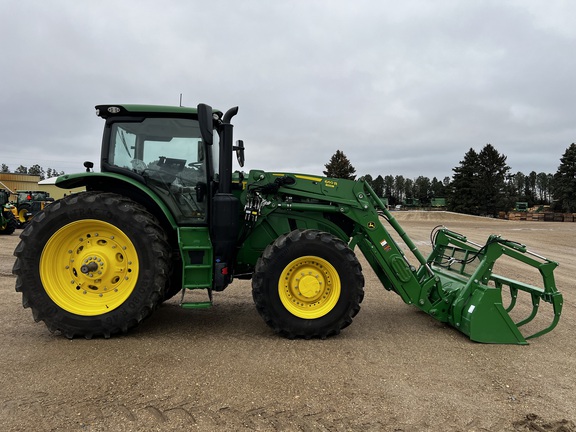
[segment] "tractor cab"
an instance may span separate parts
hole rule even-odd
[[[152,189],[168,207],[179,225],[205,223],[207,219],[207,197],[219,170],[218,146],[205,144],[195,110],[184,108],[177,109],[171,113],[156,112],[155,116],[138,110],[146,107],[120,106],[98,106],[98,115],[107,119],[103,140],[102,157],[102,171],[116,173],[132,177]]]
[[[230,187],[220,183],[232,181],[228,175],[221,179],[220,170],[229,171],[230,160],[221,161],[220,154],[226,151],[231,153],[233,149],[223,149],[220,142],[222,131],[222,113],[204,105],[198,108],[145,106],[137,105],[102,105],[96,107],[98,115],[106,120],[102,150],[102,171],[120,174],[130,177],[151,188],[167,206],[179,226],[204,224],[209,222],[208,217],[211,198],[219,191],[226,190]]]

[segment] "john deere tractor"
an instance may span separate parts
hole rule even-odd
[[[86,173],[60,176],[55,184],[63,188],[86,187],[86,192],[70,195],[49,205],[35,216],[23,232],[15,253],[16,290],[22,293],[23,305],[32,309],[34,319],[44,321],[48,328],[69,337],[109,336],[130,330],[148,316],[163,302],[181,292],[180,303],[183,308],[206,308],[213,304],[213,291],[224,291],[234,279],[252,279],[252,298],[261,317],[276,333],[289,338],[325,338],[336,334],[349,325],[357,314],[364,295],[364,276],[355,252],[362,252],[385,289],[395,292],[404,300],[480,342],[526,344],[528,340],[554,329],[561,315],[562,297],[556,288],[553,272],[558,264],[528,250],[524,245],[493,235],[481,246],[442,226],[433,232],[433,252],[425,258],[367,182],[322,177],[315,175],[256,170],[246,173],[232,170],[234,152],[243,167],[244,147],[242,140],[234,143],[232,119],[237,113],[237,107],[223,113],[201,103],[197,108],[131,105],[98,105],[95,112],[105,121],[101,154],[101,172],[93,172],[93,163],[85,162]],[[542,285],[521,282],[494,272],[501,256],[539,272]],[[548,303],[551,315],[542,328],[521,332],[535,316],[541,301]],[[532,297],[526,317],[512,320],[511,313],[520,292]],[[207,297],[201,302],[186,302],[185,292],[203,290]],[[510,301],[503,300],[502,291],[510,292]],[[409,260],[404,254],[402,243],[412,256]]]
[[[48,204],[54,200],[49,193],[44,191],[19,190],[15,192],[17,197],[16,206],[16,213],[15,211],[18,226],[22,228],[31,220],[33,216],[43,209]]]
[[[17,226],[16,220],[13,214],[12,210],[12,206],[9,201],[9,192],[3,189],[0,189],[0,235],[8,235],[12,234],[15,230]]]

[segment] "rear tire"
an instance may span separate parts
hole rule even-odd
[[[125,332],[151,314],[163,297],[169,273],[170,251],[166,235],[154,217],[142,206],[127,198],[111,193],[86,192],[71,195],[48,206],[34,217],[20,236],[21,240],[14,253],[16,257],[13,272],[17,277],[15,290],[22,293],[23,307],[31,307],[35,321],[43,321],[51,331],[59,331],[68,338],[102,336],[106,337],[119,332]]]
[[[325,338],[337,334],[351,323],[354,316],[358,313],[364,294],[364,280],[359,262],[353,252],[343,241],[330,234],[315,230],[297,230],[281,236],[272,244],[267,247],[257,263],[253,279],[253,298],[258,311],[265,321],[276,333],[289,338]]]

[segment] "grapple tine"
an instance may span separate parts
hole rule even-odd
[[[563,300],[562,296],[558,291],[550,296],[549,300],[545,300],[552,304],[554,317],[550,325],[544,329],[529,336],[526,336],[526,339],[532,339],[538,337],[547,333],[554,329],[558,323],[560,318],[563,304]]]
[[[485,245],[480,246],[468,241],[464,236],[443,228],[435,233],[434,249],[428,260],[444,287],[449,287],[452,301],[447,321],[475,341],[489,343],[503,343],[526,344],[528,339],[535,338],[551,331],[558,323],[561,313],[563,300],[554,283],[553,269],[559,264],[526,250],[525,246],[518,243],[502,239],[498,236],[490,236]],[[495,263],[501,256],[506,256],[538,270],[543,280],[543,287],[538,287],[493,273]],[[519,328],[533,321],[539,311],[541,300],[552,304],[554,316],[549,326],[528,336],[522,334]],[[519,292],[526,292],[531,295],[532,309],[527,317],[515,323],[509,313],[516,307]],[[502,289],[506,286],[510,291],[510,304],[505,308],[502,299]]]
[[[511,300],[509,305],[506,309],[506,310],[509,314],[514,308],[516,304],[518,295],[518,290],[517,288],[509,287],[510,295]],[[496,286],[502,289],[502,284],[500,283],[496,283]]]
[[[516,324],[518,328],[532,321],[536,315],[537,315],[540,302],[540,297],[534,294],[531,295],[532,299],[532,306],[533,304],[532,310],[529,316],[523,320],[516,323]]]

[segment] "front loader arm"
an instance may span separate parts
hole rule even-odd
[[[351,248],[358,246],[386,289],[396,291],[407,304],[419,302],[432,307],[423,293],[431,283],[430,280],[420,281],[417,275],[417,270],[409,264],[400,248],[382,223],[381,217],[385,218],[398,233],[422,266],[427,266],[425,259],[410,239],[383,204],[368,183],[362,179],[358,181],[317,177],[295,174],[273,174],[260,171],[253,171],[249,173],[244,201],[249,204],[255,196],[259,196],[258,202],[245,210],[247,217],[254,213],[255,222],[251,230],[258,235],[250,235],[249,243],[254,242],[265,232],[274,231],[267,241],[259,240],[262,249],[279,235],[291,230],[286,227],[278,228],[280,221],[292,220],[292,229],[323,228],[347,242]],[[329,215],[336,215],[342,223],[332,222],[335,218]],[[276,218],[279,222],[272,224],[271,220]],[[428,279],[433,277],[430,271]],[[241,252],[240,257],[246,257]]]

